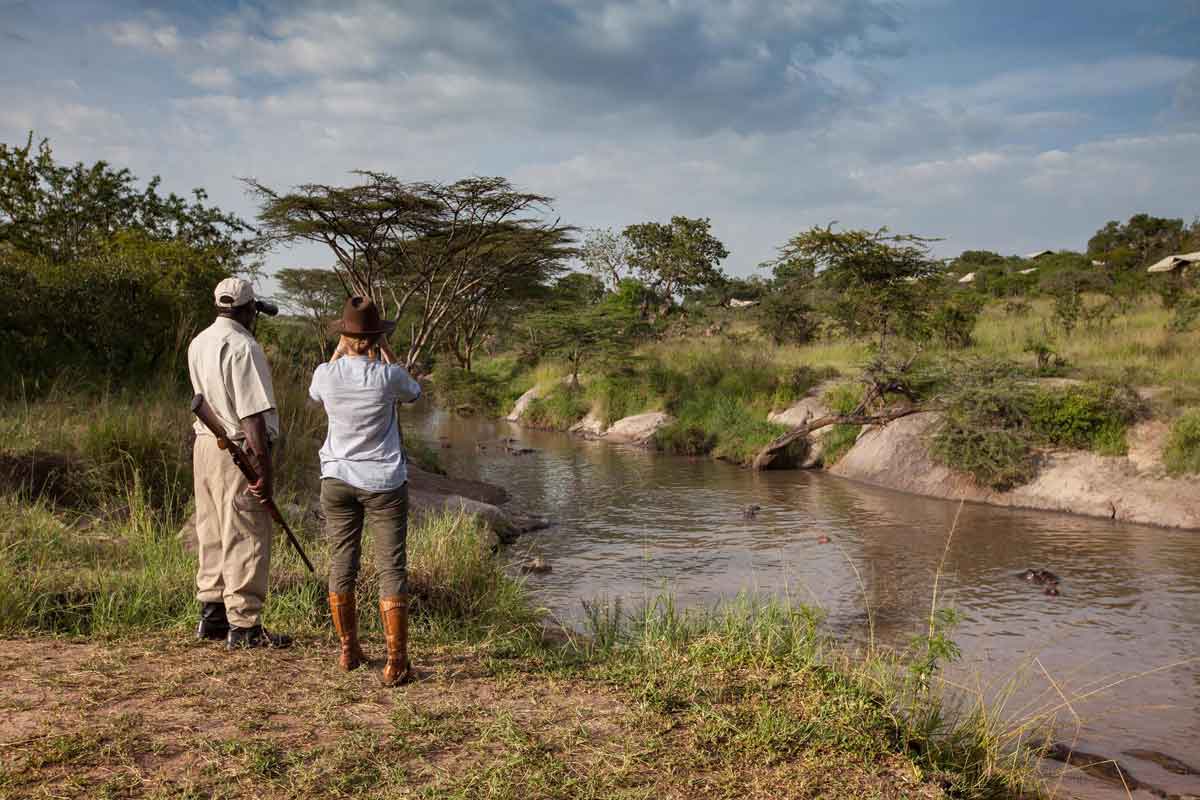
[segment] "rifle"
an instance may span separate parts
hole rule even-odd
[[[216,436],[218,448],[228,451],[235,464],[251,484],[258,483],[259,476],[243,449],[235,442],[228,438],[224,426],[214,413],[202,394],[195,394],[191,406],[192,413]],[[282,527],[290,542],[310,572],[315,574],[315,569],[279,510],[273,498],[259,499],[275,522]]]

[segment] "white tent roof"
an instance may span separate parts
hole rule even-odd
[[[1192,263],[1200,263],[1200,251],[1191,253],[1171,255],[1164,258],[1149,267],[1147,271],[1152,273],[1172,271],[1179,266]]]
[[[1031,253],[1023,257],[1027,260],[1030,260],[1038,258],[1042,256],[1054,254],[1053,250],[1045,249],[1047,250],[1042,250]]]
[[[1033,273],[1037,271],[1038,267],[1033,267],[1018,271],[1020,274],[1025,275]]]
[[[961,284],[970,283],[974,281],[976,274],[975,272],[969,272],[957,281]]]

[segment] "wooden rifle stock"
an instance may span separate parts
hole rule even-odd
[[[216,416],[202,394],[195,394],[191,406],[192,412],[215,437],[219,448],[227,451],[236,465],[250,484],[258,483],[259,475],[244,450],[234,441],[229,438],[222,423]],[[282,527],[288,539],[310,572],[315,574],[315,569],[276,505],[273,498],[259,499],[275,522]]]

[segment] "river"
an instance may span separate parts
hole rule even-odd
[[[515,508],[551,518],[552,527],[523,537],[509,552],[514,562],[538,554],[552,566],[552,572],[527,577],[529,587],[553,615],[570,624],[581,619],[581,600],[622,598],[627,609],[666,590],[682,605],[707,606],[743,591],[777,594],[824,609],[828,631],[845,641],[866,641],[871,617],[878,642],[902,646],[927,625],[935,574],[945,553],[938,595],[963,616],[952,636],[965,655],[948,673],[994,697],[1010,684],[1015,690],[1005,709],[1010,717],[1062,703],[1060,689],[1080,718],[1077,749],[1117,757],[1138,779],[1174,792],[1200,794],[1200,776],[1182,777],[1121,753],[1134,748],[1161,751],[1200,767],[1200,533],[1138,526],[1085,517],[959,504],[878,489],[818,472],[784,471],[757,473],[705,458],[675,457],[477,418],[462,418],[420,405],[403,413],[405,429],[435,446],[450,473],[492,482],[509,489]],[[1018,576],[1028,568],[1046,568],[1061,577],[1060,596],[1048,596]],[[1069,774],[1063,786],[1080,796],[1120,796],[1092,780]],[[502,436],[513,436],[536,452],[514,457],[496,444]],[[1072,709],[1059,712],[1059,739],[1076,738]],[[744,512],[751,504],[761,508],[749,519]]]

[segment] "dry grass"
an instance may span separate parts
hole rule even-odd
[[[815,682],[754,680],[753,703],[734,696],[678,711],[660,710],[600,678],[547,671],[532,660],[496,659],[466,647],[417,648],[418,682],[398,690],[381,689],[371,668],[344,675],[333,668],[334,654],[329,646],[302,646],[286,652],[234,653],[172,637],[103,645],[46,639],[0,641],[0,710],[8,720],[0,747],[0,797],[170,797],[609,798],[660,798],[943,797],[943,791],[901,754],[860,752],[811,735],[811,717],[831,710]],[[367,650],[378,655],[380,643],[371,641]]]

